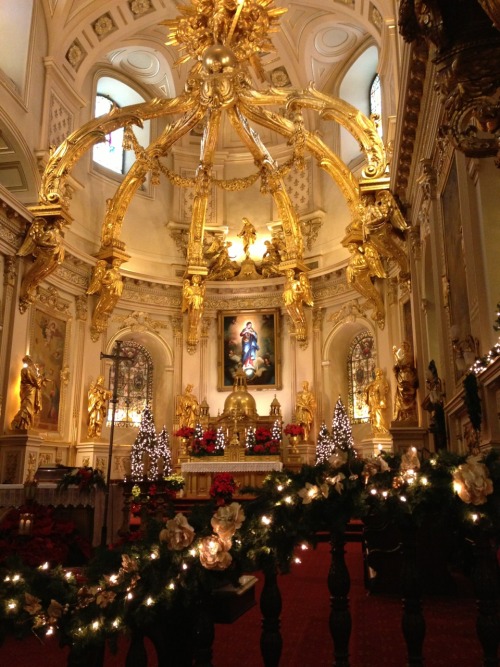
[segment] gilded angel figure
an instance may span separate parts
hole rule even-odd
[[[303,304],[313,306],[313,301],[312,292],[308,277],[304,272],[300,273],[296,280],[294,269],[288,269],[286,272],[286,277],[283,294],[283,300],[288,314],[294,323],[296,338],[300,341],[305,341],[307,336],[307,331],[306,322]]]
[[[199,274],[194,274],[191,279],[187,278],[183,281],[182,304],[182,312],[188,313],[188,322],[189,326],[188,335],[188,346],[192,347],[196,346],[198,339],[198,325],[203,312],[206,285]]]
[[[111,267],[108,268],[106,260],[98,260],[94,269],[89,287],[87,290],[88,295],[99,293],[99,297],[92,318],[91,331],[92,339],[96,341],[100,334],[106,329],[108,319],[121,295],[123,291],[123,282],[119,268],[121,264],[121,260],[117,258],[113,259]]]
[[[20,311],[24,312],[30,304],[34,303],[38,286],[42,280],[49,276],[64,259],[63,235],[62,234],[63,218],[59,217],[49,220],[42,217],[36,217],[33,222],[25,239],[18,252],[18,256],[27,256],[31,254],[35,257],[35,260],[24,276],[21,287],[19,307]]]
[[[372,276],[382,278],[386,278],[386,273],[377,250],[368,243],[361,245],[354,243],[349,243],[348,248],[351,253],[351,257],[346,270],[347,283],[352,285],[354,289],[367,299],[369,304],[374,311],[373,318],[381,329],[385,326],[385,309],[382,297],[372,281]]]

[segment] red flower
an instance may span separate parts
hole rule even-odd
[[[181,427],[181,428],[176,431],[175,430],[174,436],[179,437],[186,438],[190,439],[189,438],[193,437],[194,433],[194,428],[190,427]]]
[[[299,424],[295,424],[291,423],[292,424],[287,424],[284,429],[284,433],[287,435],[292,436],[303,436],[304,434],[304,430],[303,426]]]

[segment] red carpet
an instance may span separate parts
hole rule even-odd
[[[333,648],[328,629],[329,597],[326,581],[329,564],[329,546],[321,543],[316,550],[301,552],[302,564],[294,566],[291,574],[281,577],[279,582],[283,599],[282,623],[283,651],[280,667],[330,667],[333,663]],[[364,586],[360,543],[348,544],[348,564],[351,576],[351,609],[353,617],[353,629],[351,639],[351,667],[404,667],[406,663],[405,645],[400,631],[401,617],[401,601],[394,597],[379,595],[367,595]],[[426,598],[424,609],[427,629],[424,651],[426,667],[481,667],[481,651],[475,635],[475,603],[470,597]],[[217,625],[213,659],[214,667],[258,667],[262,664],[259,648],[261,620],[260,610],[258,604],[231,625]],[[56,640],[51,640],[42,645],[35,637],[19,642],[10,638],[0,649],[0,664],[12,667],[65,667],[66,651],[58,648]],[[119,653],[106,659],[106,667],[124,667],[126,646],[124,641]],[[151,653],[150,667],[156,667],[156,661]]]

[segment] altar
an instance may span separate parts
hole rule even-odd
[[[185,462],[181,464],[181,473],[186,480],[185,493],[190,497],[207,498],[214,474],[225,472],[232,474],[240,489],[247,486],[260,487],[264,479],[271,471],[280,471],[284,468],[282,463],[279,459],[273,460],[229,461],[222,458],[220,461],[214,461],[217,457],[210,457],[210,460]]]

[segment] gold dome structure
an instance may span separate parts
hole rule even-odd
[[[250,423],[255,421],[258,416],[254,397],[248,392],[247,383],[247,377],[240,364],[234,376],[233,390],[227,397],[224,403],[224,409],[220,419],[226,421],[245,422]]]

